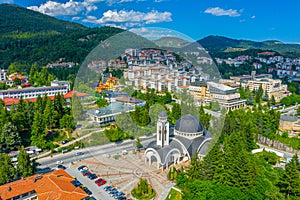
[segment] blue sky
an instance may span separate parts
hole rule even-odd
[[[298,20],[300,17],[300,2],[296,0],[275,1],[265,0],[161,0],[50,0],[0,0],[0,3],[14,3],[30,9],[62,19],[80,23],[90,27],[99,26],[110,25],[146,33],[149,27],[159,27],[174,30],[184,34],[195,40],[197,40],[209,35],[218,35],[238,39],[246,39],[258,41],[269,40],[278,40],[289,43],[300,43],[300,28]],[[164,35],[163,31],[158,32],[159,35]],[[151,34],[155,35],[153,29]]]

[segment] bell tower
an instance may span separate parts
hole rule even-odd
[[[165,147],[163,146],[168,145],[169,145],[169,122],[167,120],[167,114],[163,111],[158,115],[157,130],[157,146]]]

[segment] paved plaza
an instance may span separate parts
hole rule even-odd
[[[128,151],[128,154],[124,155],[120,154],[106,155],[100,155],[84,160],[78,162],[71,166],[71,168],[76,168],[81,165],[86,165],[93,172],[99,177],[101,177],[107,180],[107,184],[115,187],[119,190],[124,192],[128,198],[131,198],[131,191],[136,185],[141,177],[147,179],[157,193],[155,199],[165,199],[170,189],[174,184],[167,179],[167,174],[168,170],[162,171],[161,169],[157,169],[155,162],[150,167],[148,163],[145,163],[145,158],[143,152],[138,152]]]

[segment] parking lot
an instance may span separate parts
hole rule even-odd
[[[164,199],[163,196],[167,195],[168,191],[174,184],[167,179],[167,170],[163,171],[157,169],[155,164],[151,166],[145,164],[144,159],[143,153],[134,153],[131,151],[122,151],[118,154],[97,155],[89,159],[79,161],[72,165],[66,170],[70,175],[74,176],[85,185],[92,191],[93,195],[96,199],[114,199],[104,189],[105,185],[108,185],[114,187],[119,191],[123,192],[126,197],[130,199],[131,198],[131,191],[136,185],[141,177],[147,179],[157,193],[157,197],[154,199]],[[108,182],[103,186],[98,186],[95,181],[88,178],[82,175],[77,169],[79,167],[83,165],[87,166],[91,172],[96,174],[98,178],[103,178]]]

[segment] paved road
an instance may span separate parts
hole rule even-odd
[[[55,155],[52,157],[49,156],[44,158],[38,159],[38,161],[41,165],[38,167],[43,168],[48,167],[53,168],[57,167],[56,166],[57,161],[63,161],[64,165],[68,166],[71,162],[76,162],[80,160],[86,159],[103,155],[121,153],[121,151],[125,149],[128,150],[134,149],[134,140],[127,140],[120,144],[111,143],[109,144],[96,146],[77,150],[60,154]],[[152,137],[144,138],[141,143],[145,146],[155,139],[154,138],[152,135]],[[80,152],[79,151],[84,153],[84,155],[76,156],[76,152]]]

